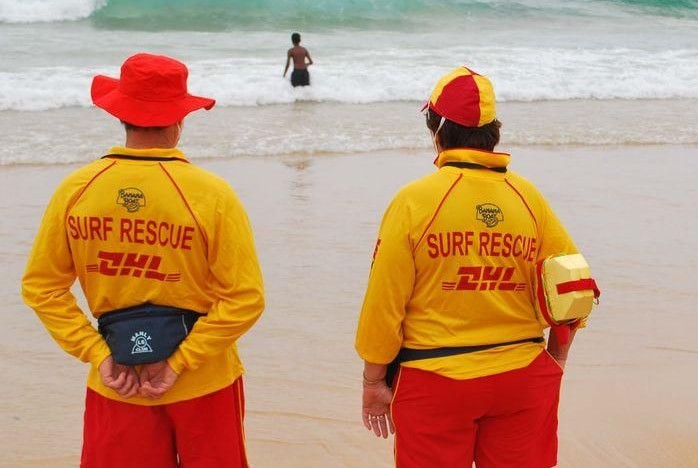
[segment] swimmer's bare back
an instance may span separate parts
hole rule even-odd
[[[306,69],[309,64],[310,66],[313,62],[311,58],[307,49],[301,46],[294,46],[288,50],[288,57],[292,58],[294,67],[294,69]],[[306,56],[308,60],[306,63]]]

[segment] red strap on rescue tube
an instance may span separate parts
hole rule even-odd
[[[557,290],[558,294],[563,294],[576,291],[585,290],[594,290],[594,297],[597,298],[600,296],[600,291],[594,279],[590,278],[582,279],[574,280],[563,283],[557,285]]]

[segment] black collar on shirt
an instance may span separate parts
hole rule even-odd
[[[461,168],[474,169],[485,169],[490,170],[501,173],[507,173],[507,167],[488,167],[480,164],[468,162],[460,161],[451,161],[443,164],[443,166],[449,166]]]
[[[146,156],[125,155],[121,154],[109,154],[102,157],[101,159],[109,158],[131,160],[157,161],[178,161],[189,162],[179,157],[168,157]]]

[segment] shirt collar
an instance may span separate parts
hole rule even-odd
[[[136,158],[141,157],[145,159],[150,158],[171,158],[189,162],[183,152],[176,148],[159,148],[137,149],[120,146],[115,146],[109,149],[109,154],[129,156]]]
[[[509,164],[511,157],[509,153],[492,152],[480,149],[466,148],[459,148],[455,149],[449,149],[440,153],[434,163],[437,167],[441,168],[448,162],[466,162],[481,165],[489,168],[498,167],[505,167]]]

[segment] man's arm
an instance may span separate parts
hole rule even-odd
[[[313,64],[313,61],[309,53],[306,48],[306,53],[305,55],[307,59],[306,67]]]
[[[290,49],[287,53],[287,60],[285,66],[284,72],[283,73],[283,77],[285,77],[289,68],[291,61],[292,55],[291,57],[291,52]]]
[[[57,190],[48,205],[31,250],[22,282],[22,295],[26,304],[34,310],[52,337],[62,349],[84,362],[90,362],[98,367],[111,353],[106,343],[79,306],[71,288],[76,278],[76,272],[66,234],[65,215],[70,194],[76,189],[76,185],[63,183]]]
[[[264,308],[263,278],[257,257],[251,225],[241,203],[231,188],[227,184],[215,188],[223,192],[215,208],[216,218],[208,228],[210,232],[208,243],[208,254],[211,292],[215,299],[207,314],[198,319],[192,330],[167,362],[173,371],[180,374],[184,368],[191,370],[196,369],[211,356],[222,353],[247,332],[259,318]],[[155,374],[167,369],[156,369]]]

